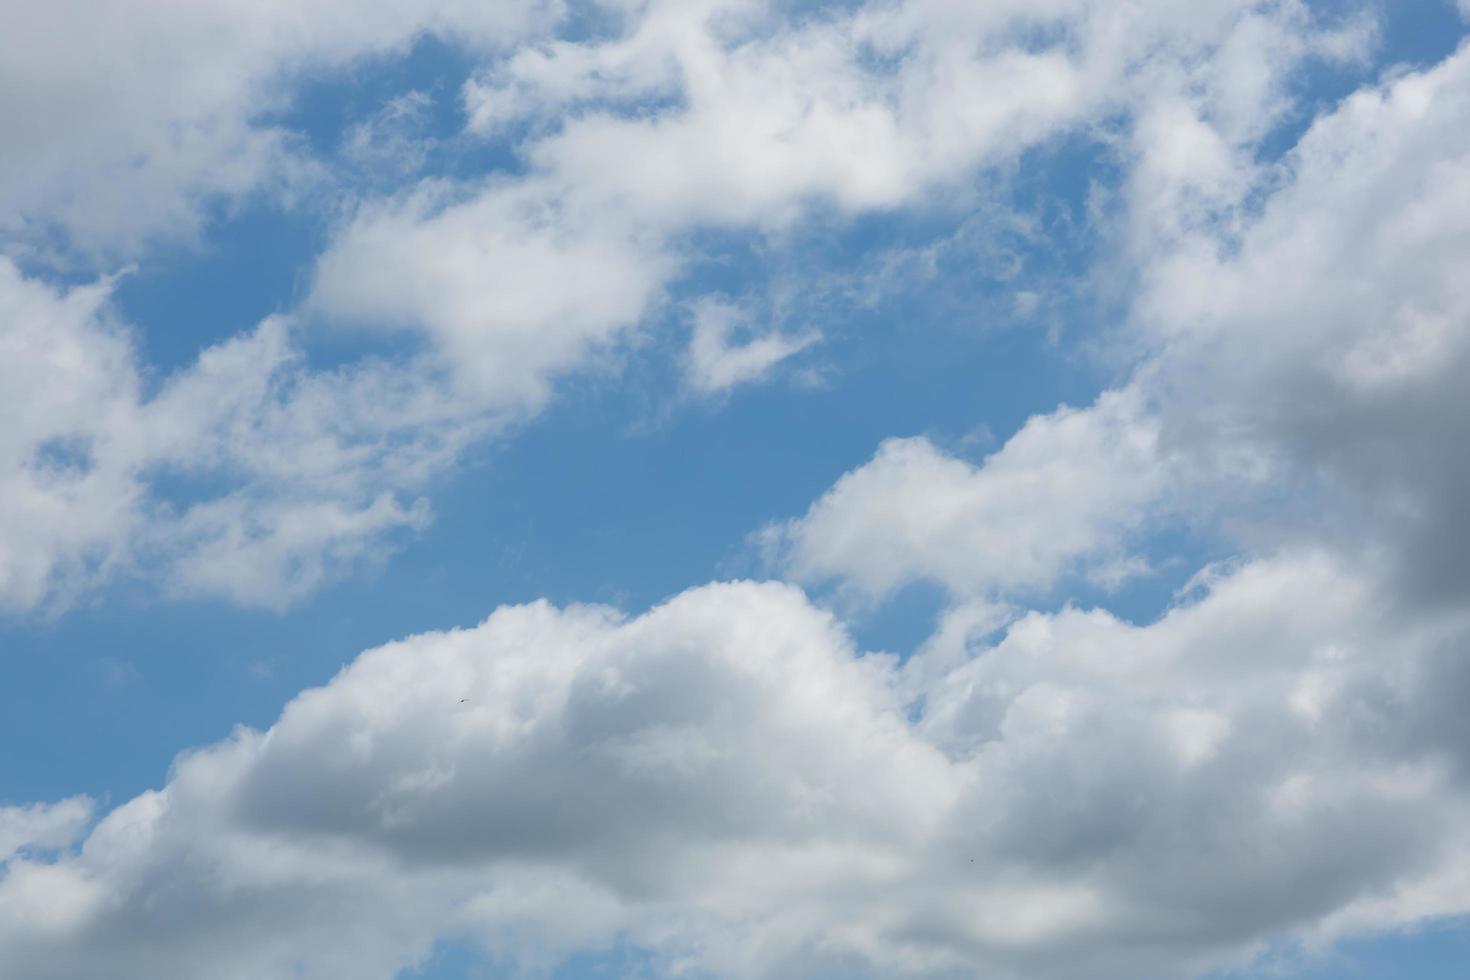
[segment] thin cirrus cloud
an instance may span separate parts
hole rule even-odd
[[[1470,915],[1466,523],[1464,372],[1470,316],[1470,56],[1465,48],[1422,70],[1393,70],[1321,111],[1294,102],[1292,78],[1313,59],[1364,59],[1375,34],[1366,19],[1320,26],[1304,3],[1069,3],[879,3],[792,19],[759,3],[611,5],[606,30],[568,41],[535,14],[494,24],[463,96],[469,139],[510,140],[524,168],[462,181],[438,178],[374,192],[337,228],[304,301],[152,384],[103,278],[68,288],[0,259],[0,396],[17,407],[0,430],[0,595],[14,609],[38,608],[136,574],[174,591],[281,606],[370,561],[429,519],[428,489],[473,444],[529,418],[556,398],[558,380],[639,339],[675,303],[693,316],[680,383],[708,396],[769,377],[817,336],[756,326],[757,303],[688,281],[701,230],[776,237],[808,223],[964,204],[964,185],[1067,133],[1107,140],[1117,171],[1092,197],[1111,253],[1089,274],[1126,297],[1120,322],[1095,339],[1121,377],[1089,403],[1037,413],[983,461],[960,460],[923,437],[894,437],[767,537],[779,576],[815,589],[832,581],[880,599],[917,580],[941,584],[947,597],[931,638],[906,658],[864,652],[837,615],[790,582],[696,585],[641,613],[541,601],[499,608],[474,628],[417,634],[361,654],[330,681],[294,696],[274,721],[180,755],[163,786],[108,809],[85,799],[0,807],[0,977],[392,978],[427,961],[437,941],[470,940],[511,971],[547,970],[576,953],[633,945],[656,975],[1067,978],[1186,977],[1253,964],[1261,954]],[[1068,604],[1027,611],[1080,577],[1138,568],[1159,532],[1181,521],[1207,530],[1216,552],[1151,622]],[[215,102],[189,101],[148,119],[255,120],[255,81],[306,57],[352,58],[471,15],[451,3],[427,20],[383,18],[319,50],[245,32],[259,49]],[[307,356],[314,330],[404,331],[424,341],[410,353],[321,370]],[[1282,126],[1315,111],[1287,153],[1265,151]],[[109,185],[107,159],[85,182]],[[182,180],[184,202],[209,188]]]
[[[820,336],[812,331],[788,333],[775,329],[753,334],[748,325],[752,317],[751,313],[720,299],[708,299],[698,303],[692,311],[692,335],[686,354],[684,373],[687,384],[696,392],[715,396],[738,386],[757,382],[767,377],[778,365],[818,342]]]

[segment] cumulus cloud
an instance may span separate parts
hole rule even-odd
[[[559,7],[529,2],[483,3],[443,0],[405,7],[391,2],[343,0],[305,4],[227,0],[164,0],[139,6],[72,0],[17,10],[0,44],[0,121],[8,150],[0,167],[0,228],[43,235],[57,225],[86,249],[111,253],[135,251],[153,236],[190,234],[198,223],[202,201],[213,195],[241,196],[272,177],[285,180],[296,166],[288,135],[268,121],[269,114],[291,104],[289,80],[308,68],[347,68],[366,56],[403,49],[419,34],[429,31],[488,50],[546,25]]]
[[[150,403],[136,391],[148,367],[134,362],[118,325],[75,328],[91,349],[66,367],[18,362],[38,379],[77,369],[81,421],[18,430],[4,493],[13,500],[0,567],[6,605],[28,608],[163,554],[173,587],[280,605],[382,548],[372,543],[428,518],[418,490],[460,443],[541,409],[561,377],[619,349],[653,318],[694,253],[689,237],[707,229],[775,233],[821,211],[847,216],[932,203],[992,167],[1062,134],[1117,118],[1157,119],[1160,134],[1187,130],[1190,147],[1164,151],[1161,174],[1208,159],[1224,171],[1282,110],[1281,85],[1292,67],[1327,44],[1300,3],[1214,1],[1181,13],[1168,3],[1002,3],[971,11],[948,3],[868,4],[795,19],[777,5],[737,2],[610,5],[610,27],[576,42],[554,37],[561,5],[437,2],[406,13],[390,4],[240,5],[223,1],[136,12],[63,4],[34,9],[8,38],[69,38],[69,43],[20,44],[3,69],[15,77],[0,112],[16,149],[0,172],[0,208],[22,246],[55,227],[84,251],[136,251],[151,236],[190,225],[204,197],[255,188],[282,158],[282,134],[264,120],[289,98],[291,73],[399,49],[424,30],[465,41],[483,64],[463,93],[471,133],[509,142],[522,165],[509,173],[395,189],[415,151],[400,130],[417,103],[411,94],[349,133],[344,153],[384,193],[354,210],[317,264],[304,319],[370,330],[416,330],[427,342],[422,356],[396,368],[368,361],[336,374],[312,374],[275,320],[220,346]],[[706,315],[685,357],[689,386],[715,392],[755,380],[810,341],[809,335],[766,334],[738,343]],[[5,287],[59,307],[101,302],[104,285],[70,292],[30,281]],[[171,499],[158,476],[182,473],[189,484],[213,482],[208,501]],[[0,329],[25,335],[49,316],[27,299]]]
[[[838,579],[879,595],[915,579],[935,580],[961,596],[1047,585],[1079,563],[1111,562],[1130,531],[1155,529],[1161,515],[1224,523],[1241,546],[1326,535],[1341,546],[1372,549],[1401,569],[1403,588],[1423,599],[1463,598],[1470,573],[1461,501],[1470,490],[1463,454],[1444,451],[1469,437],[1460,383],[1470,351],[1470,297],[1462,271],[1470,259],[1465,187],[1470,148],[1462,121],[1470,115],[1470,55],[1463,49],[1438,66],[1367,87],[1315,122],[1275,171],[1250,185],[1270,191],[1253,211],[1191,213],[1174,201],[1160,225],[1153,193],[1128,212],[1132,253],[1142,284],[1117,345],[1141,358],[1129,382],[1085,409],[1036,416],[978,468],[944,453],[923,439],[889,441],[870,462],[846,475],[804,517],[774,530],[784,568],[804,580]],[[1158,132],[1146,117],[1135,130],[1144,160],[1195,138],[1187,124]],[[1174,184],[1208,183],[1220,160],[1190,151],[1173,158]]]
[[[1321,554],[1295,553],[1257,562],[1217,579],[1204,595],[1147,626],[1129,626],[1098,610],[1024,615],[961,642],[959,659],[930,671],[914,708],[904,675],[926,670],[926,652],[899,669],[890,658],[859,657],[837,623],[786,585],[727,584],[694,589],[632,620],[599,606],[502,608],[475,629],[417,636],[364,654],[325,687],[300,694],[267,732],[248,731],[179,759],[168,784],[109,812],[74,853],[11,859],[0,884],[0,958],[25,977],[128,976],[313,977],[392,977],[445,935],[469,936],[500,956],[540,962],[622,937],[652,952],[661,970],[698,969],[733,978],[824,975],[1053,977],[1178,976],[1245,957],[1269,939],[1323,930],[1373,904],[1414,915],[1466,912],[1465,893],[1432,891],[1442,869],[1464,854],[1465,746],[1455,730],[1421,725],[1414,710],[1432,696],[1437,652],[1466,638],[1464,615],[1403,619],[1370,578]]]
[[[208,961],[220,976],[346,975],[390,977],[446,926],[494,939],[509,927],[581,942],[606,939],[636,918],[649,928],[678,928],[683,912],[660,922],[686,895],[701,894],[734,917],[761,916],[771,886],[751,860],[781,854],[813,888],[856,858],[877,881],[897,858],[865,847],[874,836],[896,845],[920,838],[943,808],[942,757],[908,737],[874,669],[856,661],[836,625],[787,587],[745,585],[700,589],[633,621],[605,609],[532,606],[501,610],[475,630],[422,636],[368,654],[326,688],[299,697],[269,734],[242,732],[231,742],[184,759],[171,786],[126,804],[105,818],[75,857],[54,863],[15,862],[0,883],[4,961],[36,977],[85,973],[104,956],[124,975],[184,976]],[[63,921],[30,927],[44,897],[62,891],[77,898]],[[339,943],[309,909],[319,901],[339,926],[377,936],[370,943]],[[153,899],[158,869],[185,855],[200,877],[175,878]],[[237,923],[223,946],[205,939],[207,921]],[[727,957],[751,955],[727,936]],[[276,937],[262,946],[254,928],[270,928]]]
[[[595,213],[568,214],[561,202],[535,182],[522,185],[499,183],[469,203],[445,198],[448,188],[424,189],[405,200],[362,211],[320,262],[310,308],[340,322],[374,329],[413,328],[424,331],[447,364],[490,405],[531,410],[545,402],[552,379],[609,346],[619,332],[638,323],[661,293],[665,263],[659,243],[646,241],[634,230]]]
[[[935,581],[960,597],[1019,589],[1046,589],[1061,576],[1102,554],[1116,555],[1130,533],[1145,524],[1166,486],[1168,468],[1157,445],[1157,422],[1143,410],[1133,392],[1108,393],[1091,409],[1064,409],[1031,419],[1004,447],[976,466],[946,454],[924,437],[884,442],[872,460],[842,477],[802,518],[764,532],[784,568],[800,580],[817,581],[838,578],[878,598],[916,580]]]
[[[737,583],[694,588],[641,615],[540,603],[498,610],[476,628],[422,635],[364,653],[328,684],[293,699],[274,725],[181,755],[164,786],[112,809],[91,829],[88,803],[0,808],[0,962],[21,977],[393,977],[444,938],[468,938],[512,963],[539,964],[624,941],[651,952],[655,971],[752,978],[826,975],[1031,978],[1183,977],[1247,961],[1273,942],[1322,940],[1470,912],[1470,743],[1465,498],[1466,361],[1470,55],[1384,79],[1321,116],[1279,165],[1255,152],[1285,111],[1284,73],[1314,50],[1347,57],[1358,41],[1307,36],[1298,3],[1096,4],[909,4],[864,8],[777,30],[760,4],[638,6],[611,39],[549,43],[484,72],[466,94],[475,128],[505,133],[524,104],[568,118],[527,138],[528,174],[470,186],[427,186],[363,209],[320,263],[311,309],[361,326],[424,329],[434,350],[410,362],[307,371],[287,320],[272,319],[146,392],[126,330],[107,309],[107,283],[58,291],[0,261],[0,376],[27,410],[0,434],[0,596],[22,608],[151,556],[176,586],[277,603],[370,556],[383,535],[425,519],[416,491],[468,439],[543,405],[559,377],[646,319],[681,267],[681,235],[703,226],[775,229],[816,204],[846,213],[899,206],[1062,130],[1124,111],[1123,253],[1139,283],[1117,345],[1136,359],[1129,381],[1087,406],[1039,414],[978,465],[917,439],[892,440],[775,535],[790,575],[884,595],[917,578],[941,583],[952,598],[932,638],[907,660],[860,653],[834,618],[790,585]],[[1237,560],[1204,569],[1171,609],[1141,625],[1093,608],[1030,613],[1011,605],[1074,574],[1106,578],[1138,563],[1130,548],[1175,515],[1227,525]],[[720,389],[760,374],[791,351],[736,342],[711,306],[688,354],[694,385]],[[606,165],[637,146],[647,168]]]
[[[1164,350],[1144,381],[1165,400],[1165,440],[1223,460],[1252,460],[1281,482],[1329,485],[1311,499],[1330,502],[1340,535],[1384,548],[1402,565],[1415,593],[1464,596],[1470,575],[1461,505],[1470,484],[1462,454],[1444,451],[1469,436],[1460,381],[1470,357],[1470,294],[1462,271],[1470,257],[1470,139],[1462,123],[1470,114],[1470,53],[1463,48],[1438,66],[1360,91],[1313,124],[1284,164],[1281,185],[1230,248],[1209,230],[1195,230],[1177,247],[1149,258],[1135,321],[1148,341]],[[1305,515],[1283,508],[1287,520],[1300,523]]]
[[[111,311],[107,281],[62,292],[23,276],[8,259],[0,258],[0,370],[8,413],[0,440],[0,607],[10,611],[61,607],[98,583],[141,575],[180,595],[219,595],[252,604],[282,605],[384,551],[386,534],[423,525],[428,513],[417,492],[472,438],[481,437],[495,416],[465,412],[462,404],[421,370],[368,362],[338,373],[309,371],[286,320],[271,318],[250,333],[203,351],[198,361],[147,390],[128,328]]]
[[[1301,3],[1213,2],[1181,13],[1170,3],[1001,3],[970,11],[949,3],[863,4],[792,19],[778,4],[711,1],[612,6],[612,27],[582,40],[541,39],[487,65],[463,90],[470,133],[515,142],[525,173],[456,186],[434,181],[399,201],[366,209],[321,259],[314,308],[349,322],[415,326],[464,374],[513,387],[506,374],[533,388],[608,343],[627,337],[696,255],[689,235],[711,229],[773,235],[817,213],[847,217],[965,198],[964,185],[1058,136],[1137,115],[1156,116],[1163,131],[1185,113],[1231,146],[1219,154],[1221,168],[1248,158],[1247,145],[1285,111],[1284,80],[1304,59],[1322,55],[1324,42]]]

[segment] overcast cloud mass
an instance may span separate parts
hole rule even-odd
[[[1154,978],[1354,976],[1350,952],[1425,934],[1463,943],[1470,904],[1470,47],[1466,0],[1324,3],[1301,0],[587,0],[62,1],[17,5],[0,39],[0,662],[14,774],[0,770],[0,980],[443,980],[450,977],[971,978]],[[1383,954],[1394,977],[1443,977],[1411,943]]]

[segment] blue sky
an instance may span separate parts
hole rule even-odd
[[[13,156],[0,170],[0,735],[0,977],[402,977],[595,976],[1451,977],[1463,962],[1470,909],[1470,751],[1455,692],[1470,692],[1463,463],[1470,301],[1460,281],[1470,250],[1470,13],[1451,2],[1038,4],[427,3],[412,11],[334,0],[295,13],[215,0],[120,13],[82,2],[28,15],[0,72]]]

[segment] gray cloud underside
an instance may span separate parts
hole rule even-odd
[[[1319,935],[1470,911],[1464,883],[1469,752],[1459,705],[1470,684],[1461,651],[1470,617],[1403,615],[1379,582],[1323,553],[1292,552],[1239,567],[1151,626],[1131,626],[1099,611],[1024,615],[994,629],[952,631],[900,668],[890,657],[858,657],[838,624],[787,585],[727,584],[694,589],[633,620],[598,607],[501,609],[476,629],[419,636],[364,654],[327,686],[298,696],[274,726],[180,757],[166,786],[117,808],[60,858],[13,858],[0,882],[0,950],[9,977],[392,977],[446,934],[472,937],[500,955],[528,963],[621,939],[654,951],[660,964],[735,977],[867,974],[874,976],[1174,977],[1241,959],[1272,936]]]

